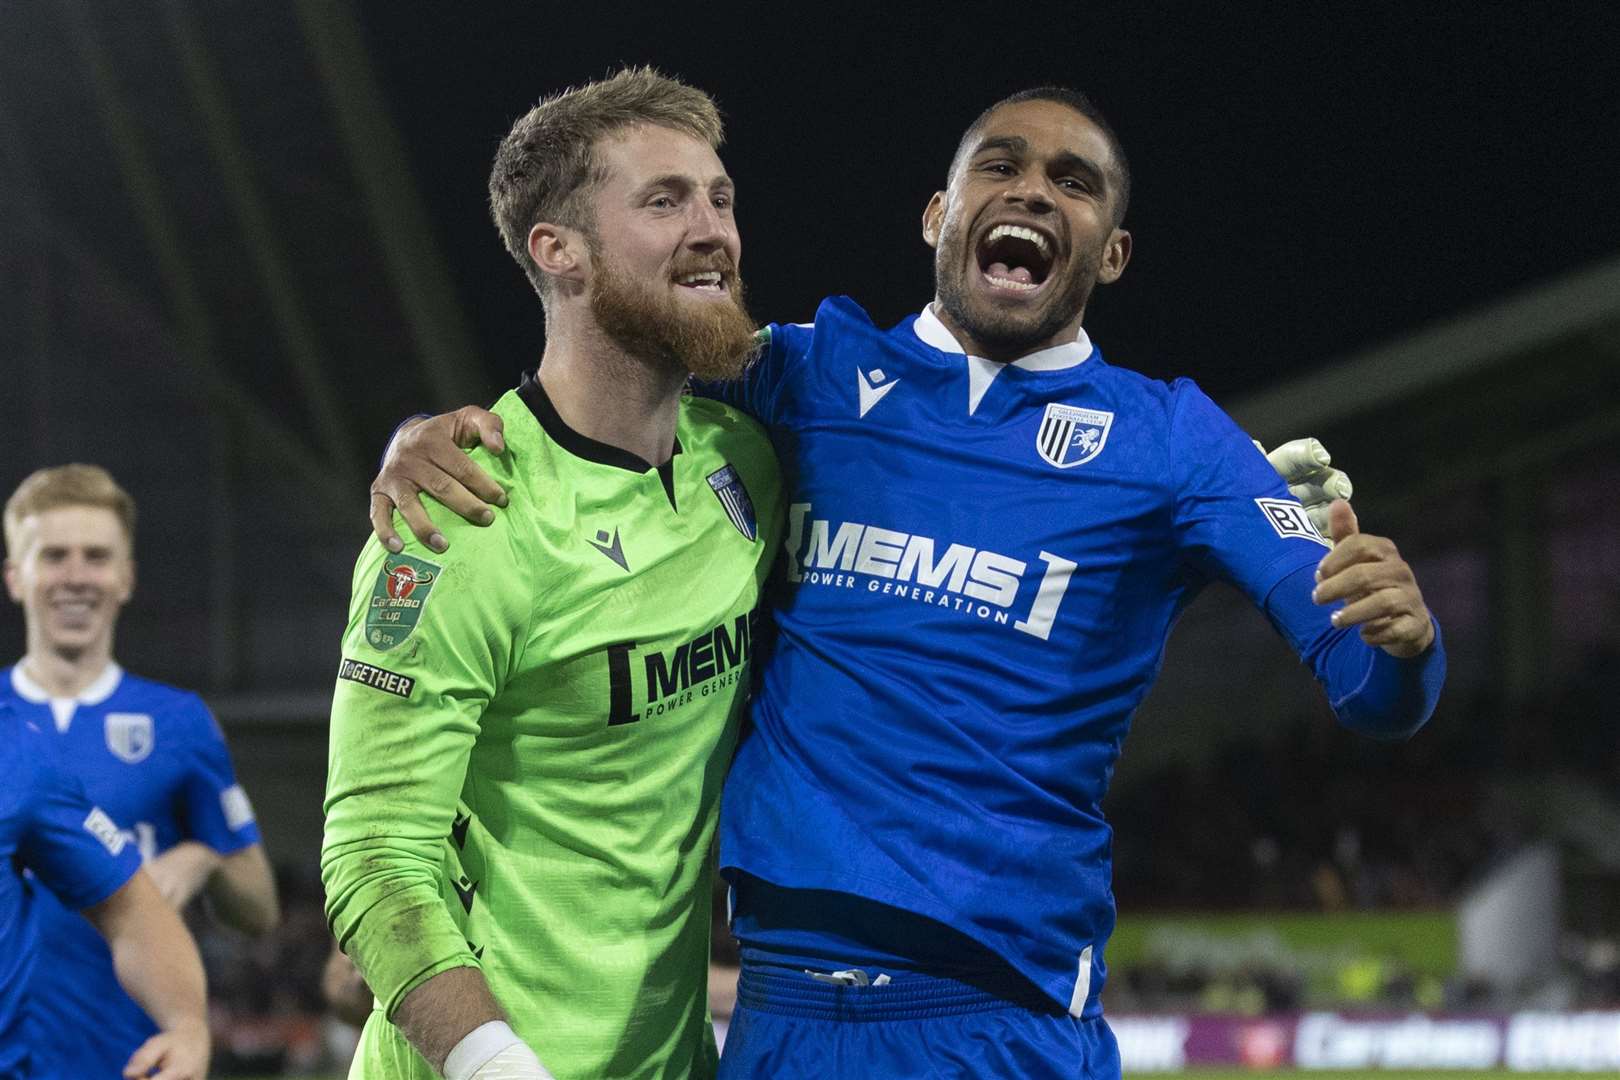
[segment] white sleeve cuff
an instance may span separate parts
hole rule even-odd
[[[476,1028],[461,1039],[446,1058],[444,1069],[445,1080],[554,1080],[532,1051],[504,1021],[490,1021]]]

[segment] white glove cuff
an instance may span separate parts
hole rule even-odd
[[[490,1021],[469,1032],[450,1052],[445,1061],[444,1074],[446,1080],[554,1080],[532,1051],[504,1021]]]

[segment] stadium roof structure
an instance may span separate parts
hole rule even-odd
[[[1241,425],[1268,445],[1307,432],[1361,444],[1357,430],[1369,431],[1366,465],[1425,472],[1424,487],[1434,483],[1433,470],[1456,464],[1457,453],[1472,448],[1468,471],[1475,476],[1522,469],[1620,436],[1620,334],[1620,258],[1615,258],[1435,325],[1235,402],[1231,412]],[[1413,458],[1418,445],[1443,451],[1433,458]]]
[[[1514,701],[1534,693],[1554,658],[1548,530],[1572,526],[1554,520],[1549,493],[1556,478],[1609,461],[1620,475],[1620,258],[1613,258],[1383,345],[1237,402],[1232,411],[1238,422],[1268,445],[1305,434],[1320,436],[1356,483],[1356,503],[1364,521],[1373,515],[1390,535],[1414,539],[1413,551],[1443,550],[1463,543],[1486,549],[1489,560],[1489,627],[1498,688]]]

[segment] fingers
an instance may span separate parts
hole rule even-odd
[[[452,433],[456,444],[464,450],[481,444],[495,454],[505,453],[503,420],[496,414],[475,406],[466,406],[451,414],[453,420]]]
[[[1435,631],[1412,570],[1389,539],[1358,533],[1354,515],[1347,503],[1338,500],[1332,504],[1335,549],[1319,563],[1312,600],[1321,605],[1342,601],[1344,605],[1332,613],[1331,622],[1336,628],[1358,627],[1363,641],[1401,658],[1415,657],[1430,645]]]
[[[1316,578],[1319,583],[1325,582],[1354,566],[1367,563],[1384,563],[1405,566],[1396,546],[1387,538],[1366,534],[1356,534],[1337,543],[1332,550],[1319,561],[1316,572]]]
[[[372,491],[369,506],[369,519],[374,533],[387,550],[396,554],[403,550],[403,544],[393,526],[393,517],[394,503],[385,493]]]
[[[1346,474],[1335,469],[1327,470],[1295,478],[1283,477],[1288,481],[1289,493],[1309,508],[1320,505],[1325,509],[1328,503],[1338,499],[1350,500],[1354,487]]]
[[[391,444],[381,472],[373,482],[368,514],[374,532],[389,551],[397,553],[404,547],[392,519],[396,510],[417,540],[435,552],[443,553],[449,545],[418,496],[425,492],[463,518],[477,525],[489,525],[495,516],[491,505],[506,506],[507,498],[501,487],[467,456],[463,449],[482,444],[498,454],[505,451],[502,419],[489,411],[470,406],[404,428]]]
[[[128,1080],[147,1077],[151,1070],[159,1065],[167,1050],[168,1036],[162,1032],[151,1037],[136,1050],[124,1067],[123,1076]]]
[[[1394,622],[1414,614],[1409,597],[1397,586],[1382,588],[1358,597],[1332,613],[1331,620],[1336,627],[1360,626],[1377,621]]]
[[[1304,438],[1286,442],[1266,453],[1266,457],[1276,471],[1292,486],[1327,468],[1331,462],[1331,457],[1319,441],[1314,438]]]
[[[1354,511],[1346,500],[1335,500],[1329,507],[1330,537],[1336,546],[1341,542],[1359,533],[1359,525]]]
[[[1367,644],[1382,648],[1398,658],[1409,658],[1419,655],[1429,647],[1434,638],[1434,626],[1426,610],[1419,614],[1378,621],[1363,626],[1360,632],[1362,638]]]
[[[435,552],[441,553],[448,549],[448,543],[433,521],[420,499],[415,493],[401,495],[396,502],[396,509],[418,541]]]
[[[207,1068],[207,1050],[202,1046],[194,1046],[174,1037],[172,1033],[162,1032],[152,1038],[138,1050],[126,1066],[123,1074],[126,1080],[146,1079],[151,1072],[149,1080],[205,1080]],[[140,1057],[150,1049],[151,1060],[142,1064]],[[151,1073],[153,1068],[158,1068],[159,1072]]]
[[[467,520],[475,524],[486,525],[493,521],[494,514],[490,504],[505,506],[507,501],[504,490],[471,458],[464,455],[449,465],[444,472],[427,484],[426,491]]]
[[[1312,593],[1313,600],[1320,604],[1341,600],[1350,600],[1381,588],[1410,586],[1415,582],[1409,566],[1396,555],[1392,558],[1379,544],[1358,544],[1355,552],[1340,556],[1331,565],[1326,557],[1319,566],[1320,577]]]

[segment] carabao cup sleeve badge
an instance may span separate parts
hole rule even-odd
[[[365,635],[367,643],[376,650],[387,651],[405,641],[417,626],[424,606],[441,573],[440,566],[404,553],[386,556],[370,597],[365,620]]]

